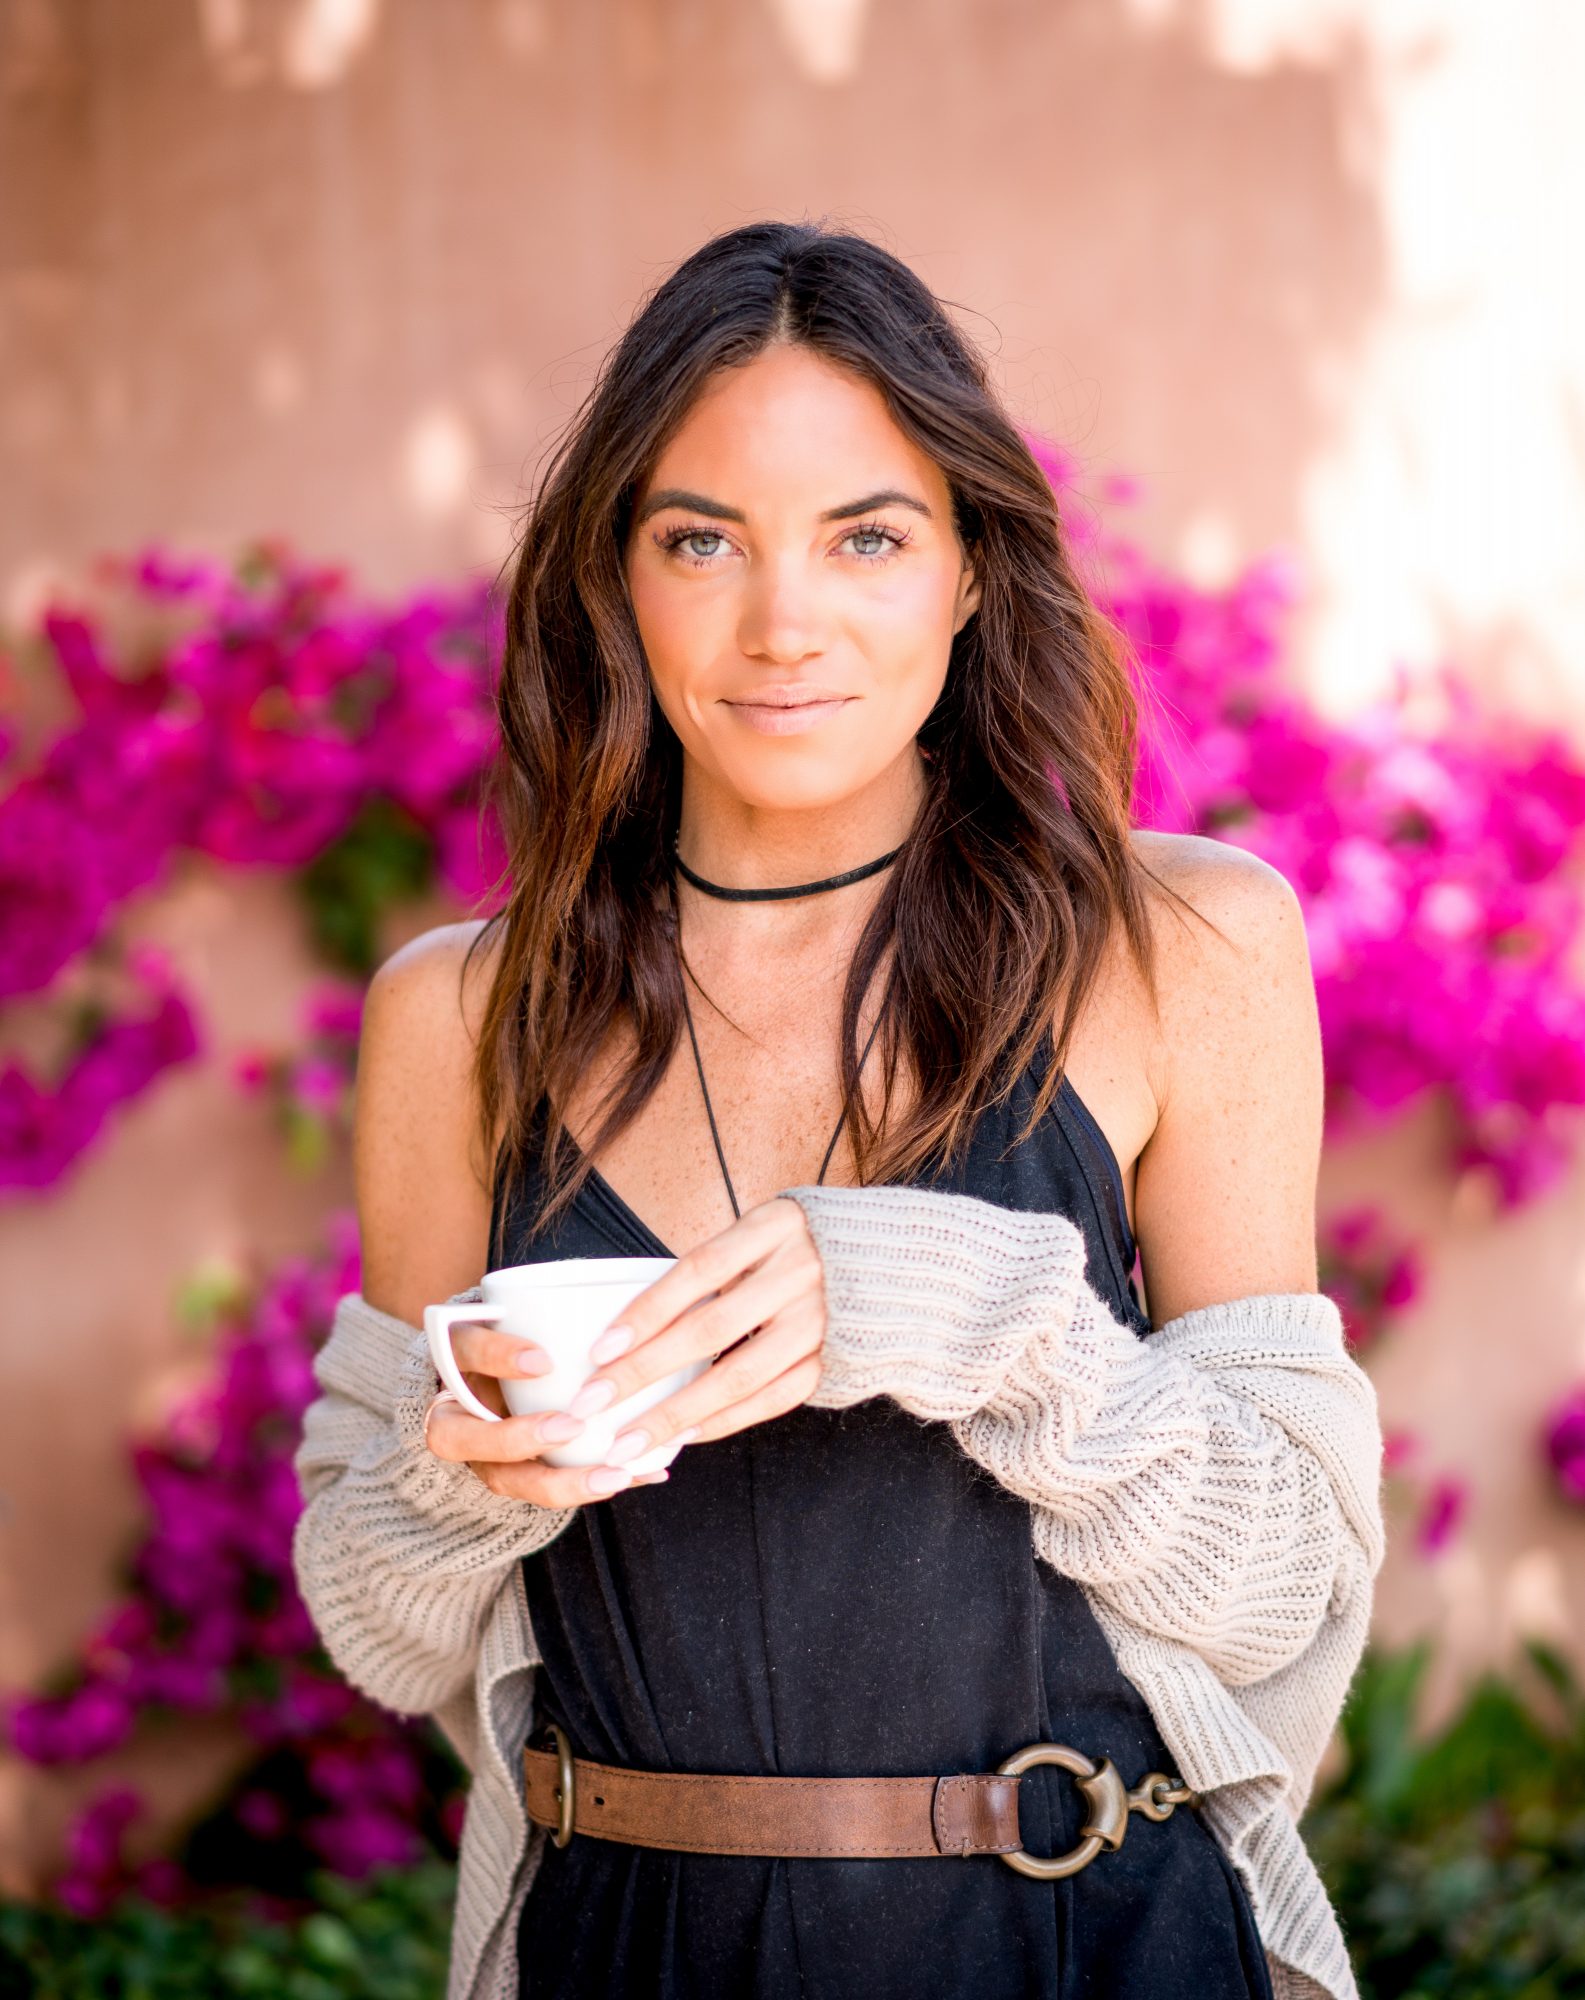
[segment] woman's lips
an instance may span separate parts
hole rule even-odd
[[[761,733],[772,735],[800,733],[818,726],[847,706],[853,696],[788,706],[728,700],[725,705],[750,727]]]

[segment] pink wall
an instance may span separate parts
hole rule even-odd
[[[376,587],[494,567],[507,549],[512,501],[641,291],[710,231],[756,215],[828,215],[880,236],[966,313],[1022,419],[1149,488],[1136,529],[1158,552],[1211,581],[1276,542],[1301,554],[1316,592],[1296,632],[1295,665],[1320,700],[1343,703],[1382,683],[1400,640],[1424,663],[1445,645],[1500,695],[1575,720],[1583,608],[1545,538],[1580,505],[1585,466],[1536,507],[1539,556],[1505,532],[1505,495],[1557,425],[1563,398],[1505,428],[1488,395],[1506,365],[1498,334],[1475,364],[1457,318],[1513,291],[1501,265],[1481,266],[1436,321],[1424,311],[1425,257],[1438,220],[1404,197],[1426,145],[1422,93],[1466,56],[1467,8],[1415,67],[1352,10],[1271,6],[1258,33],[1238,10],[1029,0],[832,0],[726,7],[717,0],[468,0],[467,5],[33,4],[0,14],[0,608],[24,612],[50,575],[154,536],[223,549],[260,530],[353,565]],[[139,1105],[57,1201],[0,1211],[7,1322],[0,1533],[0,1677],[11,1686],[41,1675],[99,1608],[129,1505],[120,1443],[191,1355],[171,1322],[172,1293],[202,1258],[270,1255],[314,1240],[327,1189],[283,1186],[258,1110],[235,1097],[218,1065],[172,1079]],[[1536,1629],[1585,1656],[1585,1524],[1549,1499],[1532,1442],[1540,1412],[1585,1361],[1581,1178],[1516,1221],[1492,1221],[1475,1184],[1446,1184],[1430,1118],[1326,1161],[1321,1209],[1376,1192],[1432,1252],[1430,1298],[1373,1362],[1386,1419],[1424,1432],[1436,1463],[1475,1481],[1468,1529],[1435,1564],[1395,1546],[1377,1600],[1385,1637],[1432,1629],[1448,1641],[1435,1697]],[[294,915],[276,889],[193,873],[143,910],[227,1047],[288,1037],[309,968]],[[73,1787],[15,1769],[0,1777],[0,1889],[24,1885],[53,1841]],[[1450,435],[1475,467],[1457,534],[1400,465],[1435,465]],[[225,1743],[163,1763],[173,1811],[208,1785]],[[1527,76],[1502,73],[1489,92],[1495,119],[1522,101]]]

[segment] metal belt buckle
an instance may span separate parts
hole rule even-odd
[[[568,1736],[557,1724],[547,1723],[558,1755],[558,1784],[553,1794],[559,1805],[558,1825],[550,1837],[557,1848],[565,1848],[572,1838],[575,1808],[575,1795],[573,1754]]]
[[[1199,1794],[1160,1772],[1149,1772],[1132,1790],[1125,1787],[1113,1763],[1103,1756],[1098,1763],[1066,1744],[1039,1741],[1015,1753],[997,1767],[997,1774],[1020,1776],[1034,1765],[1055,1764],[1073,1774],[1090,1807],[1079,1844],[1062,1855],[1042,1858],[1019,1849],[999,1856],[1018,1873],[1043,1881],[1076,1875],[1104,1846],[1113,1851],[1123,1843],[1130,1809],[1158,1822],[1167,1819],[1178,1804],[1199,1805]]]

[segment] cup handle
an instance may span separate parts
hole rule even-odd
[[[485,1404],[471,1391],[456,1363],[451,1344],[451,1328],[458,1323],[487,1323],[499,1318],[499,1309],[483,1301],[474,1303],[429,1305],[424,1308],[424,1326],[433,1363],[444,1384],[470,1413],[490,1422],[501,1421],[500,1415]]]

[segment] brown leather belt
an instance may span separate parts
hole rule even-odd
[[[1150,1772],[1130,1790],[1107,1758],[1095,1761],[1066,1744],[1035,1742],[1007,1759],[992,1773],[907,1777],[808,1778],[643,1771],[574,1757],[566,1733],[551,1723],[552,1747],[524,1746],[526,1808],[531,1822],[551,1828],[559,1848],[575,1834],[678,1851],[765,1856],[856,1858],[997,1855],[1019,1872],[1043,1880],[1076,1874],[1102,1849],[1121,1846],[1130,1810],[1164,1821],[1179,1804],[1199,1806],[1200,1795],[1161,1772]],[[1090,1805],[1079,1843],[1066,1854],[1045,1858],[1023,1852],[1018,1821],[1018,1782],[1024,1770],[1051,1763],[1072,1773]]]

